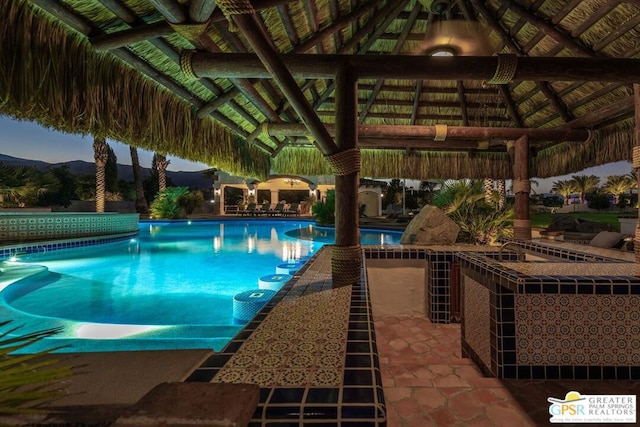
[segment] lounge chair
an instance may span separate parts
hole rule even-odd
[[[262,215],[268,213],[270,207],[270,203],[264,203],[262,204],[254,210],[253,215]]]
[[[287,216],[294,215],[299,216],[300,214],[299,208],[299,204],[297,203],[291,203],[289,207],[283,211],[283,215]]]
[[[274,208],[269,210],[268,215],[271,216],[282,215],[284,210],[284,203],[278,203]]]
[[[247,209],[240,210],[238,211],[238,215],[241,216],[245,216],[253,215],[254,212],[256,208],[256,203],[249,203],[246,208]]]

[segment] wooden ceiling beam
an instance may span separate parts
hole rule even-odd
[[[211,0],[191,0],[191,3],[189,4],[188,13],[191,22],[202,23],[207,22],[210,18],[212,14],[216,7],[215,1]]]
[[[422,9],[423,7],[421,3],[417,2],[411,12],[401,32],[391,53],[391,55],[397,55],[401,50],[402,46],[403,46],[407,36],[415,23],[417,15]],[[365,106],[360,113],[359,122],[364,123],[367,115],[384,82],[384,79],[378,79],[375,84],[373,89]]]
[[[112,54],[119,58],[124,62],[137,69],[142,73],[160,85],[166,88],[177,96],[189,102],[197,108],[202,106],[202,101],[177,82],[163,74],[125,48],[112,49]],[[33,0],[33,3],[77,31],[86,35],[99,31],[91,27],[91,25],[75,14],[52,0]],[[212,117],[224,124],[231,132],[235,133],[244,138],[249,134],[224,115],[216,112]],[[127,14],[123,14],[123,18],[130,19],[131,14],[128,11]],[[125,10],[123,4],[121,7],[113,10]],[[179,56],[174,51],[176,60]],[[155,41],[165,43],[160,40]],[[235,108],[240,108],[237,104]]]
[[[464,91],[464,85],[462,81],[458,79],[457,84],[457,89],[462,120],[464,126],[469,126],[469,122],[468,109]]]
[[[423,85],[424,84],[423,80],[417,80],[415,89],[412,109],[410,122],[411,126],[416,124],[417,120],[418,109],[421,103],[421,97]]]
[[[110,50],[143,41],[165,36],[175,32],[168,21],[159,21],[152,24],[140,25],[133,28],[109,34],[103,34],[98,37],[91,37],[89,40],[95,50],[102,51]],[[254,9],[261,10],[288,3],[295,0],[253,0],[252,2]],[[219,8],[213,11],[209,19],[210,23],[225,21],[226,19]],[[100,0],[115,14],[119,13],[117,7],[107,6],[107,0]],[[39,0],[54,3],[52,0]]]
[[[423,92],[434,94],[453,94],[453,95],[457,94],[457,87],[444,87],[428,86],[423,81]],[[409,92],[414,91],[415,85],[407,85],[403,86],[397,85],[386,85],[380,90],[383,92]],[[465,88],[466,94],[469,95],[482,95],[491,94],[495,92],[494,88],[483,88],[479,87],[477,88]],[[359,89],[363,91],[373,90],[373,85],[366,83],[359,84]]]
[[[324,40],[340,31],[349,25],[355,20],[359,19],[364,15],[377,7],[381,0],[374,0],[361,5],[324,28],[316,32],[310,37],[294,48],[295,53],[304,53],[317,45],[321,44]]]
[[[280,121],[280,117],[276,113],[248,79],[244,78],[230,78],[231,83],[270,121]],[[179,14],[178,11],[182,11],[181,5],[175,0],[152,0],[153,5],[160,8],[158,10],[170,23],[178,25],[187,24],[187,17],[186,13]],[[221,50],[207,32],[196,33],[185,32],[180,34],[194,45],[198,49],[208,52],[220,54]],[[251,116],[247,114],[243,116],[251,123],[254,122],[256,126],[259,122],[255,119],[248,120]],[[178,19],[182,20],[176,21]]]
[[[497,85],[501,93],[502,97],[505,102],[507,109],[512,120],[518,127],[524,127],[524,123],[511,94],[508,85]]]
[[[450,140],[443,142],[426,141],[422,139],[402,138],[404,139],[384,138],[359,138],[358,143],[360,148],[367,149],[409,150],[445,152],[455,151],[500,152],[505,152],[506,148],[502,142],[498,143],[490,143],[489,148],[484,148],[482,143],[472,141]],[[294,144],[287,144],[284,146],[295,147],[301,147],[310,146],[308,139],[300,137],[296,139]]]
[[[422,114],[418,113],[416,120],[423,121],[431,121],[447,123],[456,120],[458,120],[459,114]],[[411,119],[409,113],[372,112],[367,116],[372,119],[391,120],[391,119],[406,120],[407,122]],[[494,122],[502,122],[507,124],[511,120],[503,116],[493,115],[483,116],[483,120]],[[333,109],[329,110],[318,110],[317,115],[324,117],[331,117],[334,113]]]
[[[593,51],[548,23],[545,19],[539,17],[518,3],[514,0],[502,0],[506,5],[517,14],[546,35],[556,40],[557,42],[562,44],[572,51],[581,55],[590,57],[594,56]]]
[[[634,103],[633,94],[614,103],[610,104],[586,114],[565,124],[563,127],[574,128],[590,128],[603,122],[634,111]]]
[[[286,31],[288,37],[292,46],[298,45],[300,41],[296,30],[290,15],[287,4],[283,4],[276,7],[277,8],[278,15]]]
[[[338,148],[320,120],[306,100],[286,66],[281,59],[278,53],[262,32],[253,14],[242,14],[238,15],[232,15],[232,19],[239,28],[258,56],[261,64],[274,79],[314,138],[315,143],[324,155],[330,155],[337,152]]]
[[[599,6],[600,7],[597,12],[586,18],[581,24],[576,26],[571,30],[570,35],[574,38],[578,38],[582,33],[586,31],[591,27],[598,21],[604,18],[609,12],[617,7],[621,2],[621,0],[610,0]]]
[[[446,130],[446,138],[457,139],[486,140],[494,139],[507,140],[517,139],[524,135],[535,141],[584,141],[590,136],[586,129],[562,128],[547,128],[543,129],[479,127],[467,126],[448,126]],[[435,139],[437,131],[435,126],[372,125],[359,124],[358,129],[358,135],[363,138],[416,138]],[[306,136],[310,133],[303,124],[293,123],[280,123],[278,124],[269,124],[266,130],[269,135],[288,136]],[[335,125],[326,124],[326,129],[330,135],[335,135]]]
[[[227,23],[216,23],[215,26],[218,29],[235,52],[246,52],[246,47],[235,32],[229,31]],[[270,97],[273,103],[277,106],[280,102],[280,95],[278,94],[271,81],[267,79],[260,80],[266,92]],[[270,122],[280,122],[280,115],[277,109],[273,110],[269,107],[270,111],[274,111],[274,116],[265,115]],[[287,112],[282,112],[285,119],[289,121],[297,121],[297,118]],[[273,137],[272,136],[271,142],[278,146],[282,143]],[[211,107],[207,104],[200,110],[204,110]],[[258,126],[260,124],[255,122],[254,126]],[[232,90],[230,92],[236,92]]]
[[[154,7],[158,11],[164,16],[166,20],[170,23],[176,24],[186,22],[188,17],[183,8],[181,4],[176,1],[172,0],[148,0]]]
[[[392,58],[367,55],[314,55],[313,61],[309,61],[309,55],[286,54],[280,56],[293,75],[301,78],[332,79],[339,66],[349,65],[354,67],[360,79],[370,79],[387,78],[413,80],[421,79],[430,80],[490,80],[494,75],[498,67],[498,57],[443,57],[399,55]],[[592,81],[629,83],[640,80],[640,60],[627,58],[519,57],[512,81]],[[271,74],[254,54],[217,54],[196,52],[192,58],[192,64],[195,74],[200,77],[230,78],[243,76],[249,78],[268,78]]]
[[[344,17],[341,21],[324,29],[305,42],[298,46],[294,47],[294,52],[299,53],[304,53],[327,37],[332,35],[336,31],[338,31],[352,21],[358,19],[378,4],[380,0],[376,0],[365,5],[355,9]],[[204,105],[202,109],[198,112],[198,116],[201,117],[206,115],[223,105],[216,99]],[[283,106],[278,110],[287,115],[290,106],[286,101]],[[234,37],[237,38],[235,34],[226,31],[228,40],[233,41]],[[235,45],[238,50],[241,47],[236,44]],[[220,27],[219,30],[224,31],[225,29]],[[240,93],[236,92],[233,97]],[[309,84],[313,84],[312,80]],[[242,46],[244,52],[244,46]]]
[[[393,21],[402,10],[408,2],[408,0],[391,0],[385,6],[378,10],[376,14],[340,49],[339,53],[343,53],[348,52],[355,48],[365,36],[369,36],[365,42],[357,49],[356,54],[365,54],[371,46]],[[316,109],[325,102],[325,101],[334,91],[335,85],[332,81],[328,86],[326,90],[321,94],[319,99],[312,106]],[[376,28],[377,22],[381,23]]]

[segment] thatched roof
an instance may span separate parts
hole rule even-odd
[[[372,61],[374,70],[358,79],[358,119],[374,133],[362,137],[362,175],[374,178],[509,178],[512,172],[505,142],[514,138],[496,136],[449,139],[434,145],[432,136],[378,135],[371,129],[378,125],[426,126],[443,125],[471,128],[589,129],[588,137],[565,140],[561,138],[531,138],[531,174],[540,178],[569,173],[591,166],[631,158],[634,124],[631,79],[615,74],[620,64],[607,58],[639,58],[640,1],[572,0],[458,0],[442,15],[429,10],[427,0],[252,0],[260,36],[285,58],[290,54],[306,54],[294,81],[322,124],[336,124],[336,96],[332,77],[320,70],[336,59],[331,54],[355,55]],[[325,159],[306,134],[290,134],[269,130],[269,124],[302,122],[275,80],[254,73],[255,65],[244,69],[238,53],[254,52],[245,30],[233,32],[219,8],[206,10],[215,2],[198,0],[7,0],[0,3],[0,114],[37,122],[62,131],[109,137],[132,145],[201,162],[240,176],[265,179],[271,169],[274,173],[315,175],[329,172]],[[479,21],[498,53],[515,53],[523,64],[526,58],[553,57],[559,65],[564,58],[598,58],[602,78],[575,79],[569,71],[551,73],[555,78],[540,82],[535,67],[523,78],[514,77],[508,84],[490,84],[479,70],[452,69],[450,76],[436,76],[438,65],[431,70],[411,70],[401,58],[420,52],[429,27],[445,19]],[[180,53],[187,51],[219,53],[208,77],[194,76],[180,67]]]

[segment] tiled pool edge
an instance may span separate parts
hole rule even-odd
[[[12,257],[19,255],[27,255],[67,249],[73,249],[83,247],[122,241],[138,237],[139,231],[107,235],[88,237],[82,237],[66,239],[61,239],[46,241],[0,245],[0,261],[5,261]]]
[[[386,426],[386,415],[380,370],[375,341],[375,333],[364,267],[361,271],[361,285],[352,287],[347,332],[347,342],[342,385],[338,387],[261,387],[260,403],[250,424],[254,427],[273,423],[280,425],[291,425],[321,423],[325,426]],[[297,283],[322,253],[331,249],[328,244],[298,271],[294,276],[255,317],[247,326],[240,331],[222,351],[212,356],[185,380],[189,382],[209,382],[249,337],[280,301],[294,291],[297,297],[309,292],[331,289],[332,285],[330,277],[321,284],[313,283],[306,290],[294,289]]]

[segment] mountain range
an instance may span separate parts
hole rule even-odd
[[[23,159],[1,154],[0,155],[0,162],[9,165],[18,165],[34,167],[40,170],[45,170],[49,168],[65,165],[69,167],[70,172],[77,175],[95,175],[95,163],[78,160],[59,163],[52,163],[36,160]],[[167,171],[167,177],[171,179],[176,186],[183,186],[193,188],[210,188],[212,184],[211,180],[203,176],[203,171]],[[118,179],[130,182],[133,182],[133,169],[131,165],[127,165],[117,164]],[[141,167],[143,176],[148,176],[151,172],[150,168]]]

